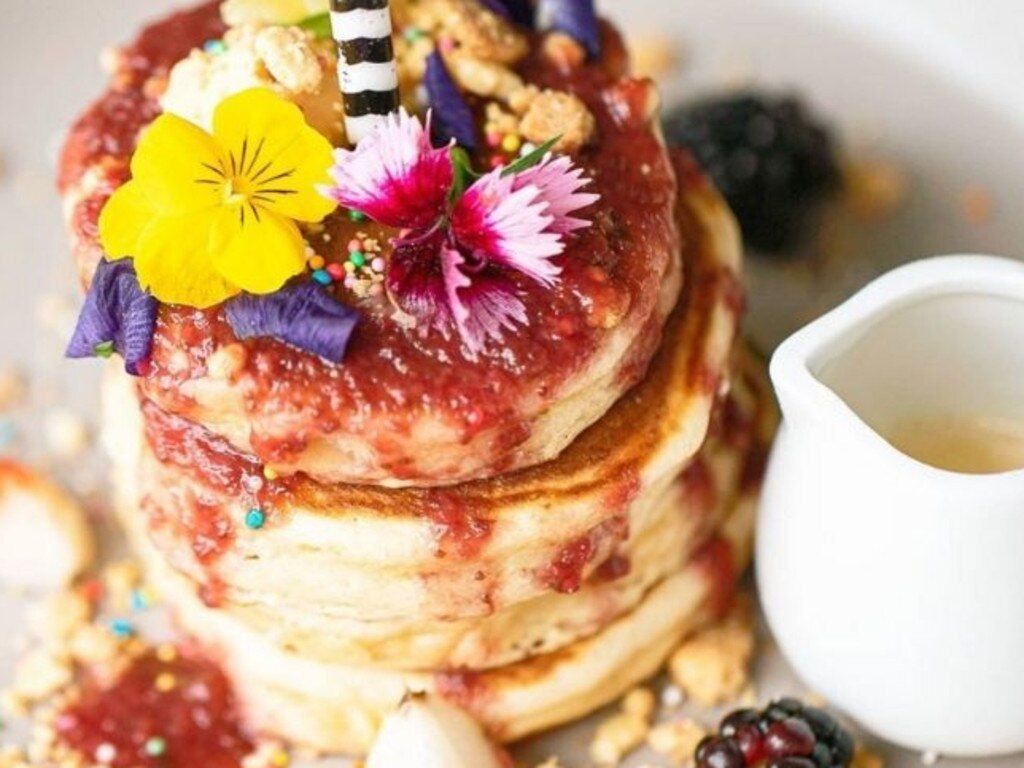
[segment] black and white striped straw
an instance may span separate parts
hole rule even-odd
[[[350,143],[354,145],[373,130],[383,117],[399,109],[400,99],[392,38],[392,26],[389,0],[332,0],[331,19],[333,34],[338,46],[338,75],[343,98],[346,130]]]

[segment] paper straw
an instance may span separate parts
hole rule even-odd
[[[400,105],[397,75],[392,38],[392,29],[389,0],[332,0],[331,19],[333,34],[338,46],[338,75],[343,98],[346,131],[350,142],[356,144],[373,130],[385,116],[398,110]]]

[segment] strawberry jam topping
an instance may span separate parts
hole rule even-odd
[[[246,340],[244,366],[231,386],[241,392],[253,450],[261,460],[278,465],[295,461],[317,438],[339,432],[360,435],[380,454],[381,471],[396,479],[424,479],[406,446],[424,419],[442,421],[450,440],[465,444],[486,433],[481,472],[506,472],[516,447],[528,439],[530,419],[559,395],[560,388],[592,361],[610,331],[626,321],[642,328],[634,348],[642,351],[628,367],[627,387],[641,378],[660,337],[660,322],[650,325],[670,259],[679,246],[673,213],[676,179],[649,113],[649,83],[622,78],[626,60],[622,41],[606,26],[603,59],[567,71],[557,68],[538,51],[520,65],[528,81],[574,93],[588,105],[596,120],[598,141],[574,157],[603,199],[583,213],[594,225],[568,237],[566,252],[555,259],[561,271],[558,286],[547,290],[520,276],[510,274],[527,309],[527,322],[475,359],[466,357],[457,334],[412,329],[394,319],[394,310],[384,297],[340,297],[358,308],[362,317],[341,367],[271,340]],[[207,2],[149,27],[124,53],[119,77],[109,92],[73,126],[62,160],[62,187],[66,190],[99,162],[125,171],[139,131],[159,113],[155,98],[168,69],[192,49],[223,33],[216,2]],[[190,380],[207,376],[207,358],[225,345],[237,343],[219,309],[201,311],[164,306],[158,324],[151,368],[141,384],[147,396],[169,411],[194,416],[195,403],[182,393]],[[324,236],[309,243],[329,262],[345,260],[339,251],[360,228],[387,243],[387,235],[368,222],[354,223],[341,210],[325,222]],[[108,189],[77,212],[76,230],[84,243],[95,242],[95,219]],[[98,249],[79,248],[84,263],[98,258]]]
[[[218,667],[203,658],[179,655],[167,663],[151,653],[135,660],[111,686],[105,687],[95,682],[87,683],[78,700],[58,717],[56,726],[59,738],[64,744],[92,761],[119,768],[237,768],[245,757],[255,746],[242,729],[235,696],[227,679]]]
[[[439,558],[453,555],[463,560],[475,558],[492,534],[493,523],[468,511],[464,502],[455,494],[443,491],[427,492],[423,500],[421,514],[432,522],[438,542],[437,554]]]

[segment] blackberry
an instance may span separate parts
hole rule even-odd
[[[815,118],[800,100],[792,96],[770,95],[747,91],[738,94],[708,98],[680,106],[665,118],[665,134],[669,144],[689,149],[723,194],[736,214],[748,244],[759,250],[777,252],[796,245],[817,207],[839,186],[841,179],[836,143],[829,129]]]
[[[764,710],[742,709],[733,712],[723,719],[716,734],[704,738],[695,750],[696,768],[751,768],[762,765],[772,768],[848,768],[853,755],[853,739],[827,712],[808,706],[793,698],[784,698],[772,702]]]

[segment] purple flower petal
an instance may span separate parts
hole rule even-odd
[[[601,31],[595,7],[594,0],[540,0],[538,11],[541,27],[566,33],[582,45],[592,57],[597,58],[601,52]]]
[[[288,286],[273,294],[256,296],[242,295],[228,302],[225,309],[228,322],[238,339],[258,337],[272,337],[333,362],[340,363],[344,357],[350,338],[358,320],[358,312],[337,300],[321,287],[311,282],[302,282]]]
[[[451,76],[439,52],[435,51],[428,57],[424,82],[433,111],[433,126],[435,138],[439,144],[446,144],[452,139],[465,148],[472,150],[477,148],[477,135],[476,122],[472,111]]]
[[[126,258],[112,262],[103,260],[99,263],[66,353],[69,358],[80,358],[102,356],[112,350],[118,352],[124,358],[126,371],[132,375],[139,375],[143,365],[150,357],[159,304],[155,298],[143,291],[139,284],[132,262]]]
[[[534,10],[529,0],[481,0],[482,4],[492,12],[510,19],[523,26],[532,27],[534,22]]]

